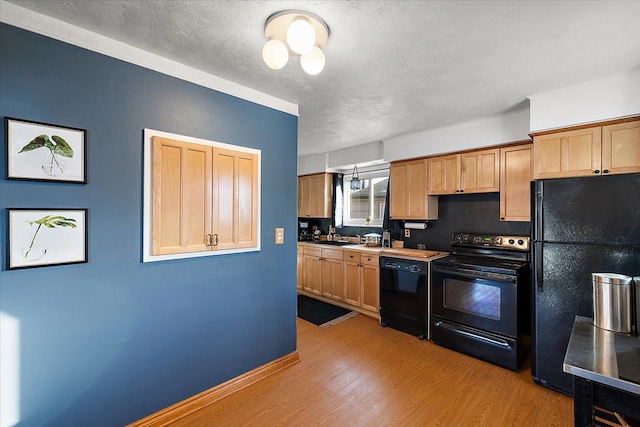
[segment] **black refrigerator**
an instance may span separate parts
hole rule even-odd
[[[636,276],[640,276],[640,173],[619,175],[542,180],[532,182],[532,200],[531,249],[533,304],[532,352],[531,367],[533,380],[538,384],[573,396],[572,376],[563,372],[562,366],[575,315],[593,317],[593,303],[592,272],[608,272]]]

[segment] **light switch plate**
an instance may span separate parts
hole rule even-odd
[[[284,228],[275,228],[275,244],[284,244]]]
[[[404,236],[404,237],[409,238],[411,233],[410,229],[405,229]]]

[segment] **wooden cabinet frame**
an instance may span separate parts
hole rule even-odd
[[[148,129],[144,129],[144,196],[143,219],[143,262],[216,255],[260,250],[260,150]],[[168,179],[163,179],[163,173],[170,175]]]

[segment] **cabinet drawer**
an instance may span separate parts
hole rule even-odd
[[[314,247],[306,246],[304,248],[304,255],[307,255],[321,257],[322,251],[322,249],[318,247],[319,248]]]
[[[345,250],[344,253],[343,260],[346,261],[360,263],[361,257],[361,253],[357,251],[351,251]]]
[[[343,258],[343,251],[340,249],[322,249],[322,258],[340,260],[344,259]]]
[[[370,254],[366,254],[362,253],[361,256],[361,263],[364,264],[371,265],[375,265],[377,266],[379,262],[379,255]]]

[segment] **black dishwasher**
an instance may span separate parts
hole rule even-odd
[[[417,261],[381,256],[379,260],[380,270],[380,320],[383,327],[389,326],[395,329],[417,336],[421,339],[429,338],[429,324],[428,320],[429,292],[428,285],[429,263],[425,261]]]

